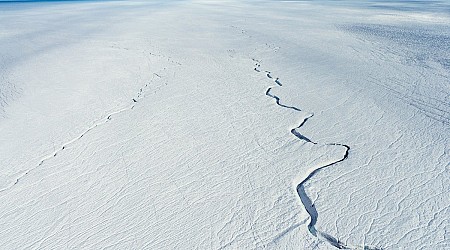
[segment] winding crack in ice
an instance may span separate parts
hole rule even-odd
[[[308,229],[315,237],[319,237],[325,239],[329,243],[335,247],[341,249],[351,249],[334,237],[326,233],[318,231],[315,227],[317,221],[318,215],[315,205],[307,195],[305,191],[304,184],[308,181],[317,173],[321,170],[325,168],[329,167],[343,161],[348,158],[348,156],[350,149],[349,145],[341,144],[334,143],[326,145],[333,145],[345,147],[346,149],[344,156],[340,159],[331,163],[325,165],[314,169],[297,185],[297,192],[307,212],[310,216],[310,222],[308,225]]]
[[[11,189],[21,181],[25,177],[30,173],[37,169],[41,166],[47,161],[55,157],[69,146],[79,140],[88,133],[99,126],[104,125],[112,119],[112,116],[119,114],[126,111],[133,110],[138,100],[143,98],[142,93],[143,95],[144,88],[148,87],[148,83],[138,90],[136,97],[132,98],[132,104],[128,106],[108,114],[102,118],[94,122],[94,124],[86,129],[79,135],[71,140],[65,143],[52,153],[42,158],[41,159],[38,164],[33,167],[28,169],[22,173],[17,177],[16,177],[15,181],[0,190],[0,193],[4,192]],[[156,73],[152,74],[160,78],[162,77]]]
[[[71,140],[63,144],[60,148],[56,150],[52,153],[42,158],[37,165],[34,166],[34,167],[27,170],[17,177],[15,181],[8,186],[4,188],[0,189],[0,193],[6,191],[10,189],[14,186],[19,183],[19,181],[31,172],[35,170],[41,166],[47,161],[57,156],[57,154],[64,150],[69,145],[74,143],[79,140],[93,129],[110,121],[112,116],[134,108],[134,104],[132,106],[120,109],[111,113],[110,113],[101,119],[96,122],[91,126],[85,130],[78,136]]]
[[[297,186],[297,193],[305,209],[310,217],[310,221],[308,225],[308,229],[311,234],[316,237],[324,240],[333,246],[339,249],[349,249],[362,248],[359,246],[351,246],[344,243],[327,233],[317,230],[315,226],[317,221],[318,215],[315,205],[305,192],[305,184],[320,171],[324,169],[337,164],[347,159],[350,151],[350,146],[339,143],[328,143],[324,145],[338,146],[345,148],[345,153],[340,159],[319,167],[312,169],[306,176]],[[298,131],[308,120],[315,115],[311,112],[297,127],[291,129],[291,133],[299,139],[315,145],[319,144],[304,136]],[[282,104],[279,97],[270,93],[274,86],[268,88],[265,94],[270,97],[273,98],[278,106],[300,112],[302,110],[294,106],[289,106]],[[265,74],[269,79],[273,80],[273,78],[270,71],[263,71],[260,69],[261,65],[259,60],[252,59],[255,63],[254,71]],[[363,249],[374,250],[379,250],[380,248],[367,246],[363,246]],[[278,86],[283,86],[277,77],[274,81]]]

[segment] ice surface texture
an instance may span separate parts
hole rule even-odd
[[[0,5],[0,160],[0,249],[100,248],[133,249],[337,249],[446,249],[450,247],[448,231],[450,210],[448,201],[450,92],[449,43],[450,18],[441,2],[414,3],[378,1],[361,4],[354,1],[195,1],[78,1],[59,3],[7,3]]]

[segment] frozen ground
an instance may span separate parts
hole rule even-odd
[[[450,28],[449,3],[444,1],[347,1],[107,1],[0,3],[0,249],[192,249],[337,249],[450,249],[449,171],[450,79]]]

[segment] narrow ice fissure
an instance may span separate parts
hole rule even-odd
[[[320,171],[344,161],[348,158],[350,151],[350,146],[345,144],[337,143],[327,143],[324,145],[337,146],[345,148],[345,151],[343,155],[340,159],[319,167],[313,168],[303,180],[297,185],[296,190],[299,197],[305,209],[310,217],[310,221],[308,225],[308,229],[311,234],[316,237],[326,241],[331,245],[339,249],[349,249],[362,248],[359,246],[351,246],[346,244],[329,234],[317,230],[315,226],[318,218],[318,213],[315,207],[315,204],[307,194],[305,190],[305,184]],[[313,141],[307,137],[303,135],[298,131],[308,120],[315,115],[311,112],[298,126],[291,129],[291,133],[300,140],[317,145],[318,143]],[[290,109],[299,112],[303,111],[295,106],[289,106],[281,103],[281,98],[271,93],[271,91],[274,87],[273,85],[266,90],[265,95],[274,99],[277,105],[283,108]],[[264,71],[260,69],[261,65],[259,60],[252,59],[255,64],[254,71],[265,74],[268,79],[273,80],[280,88],[282,85],[278,77],[274,79],[270,71]],[[366,246],[362,246],[363,249],[373,250],[377,250],[381,248]]]
[[[24,178],[30,173],[37,169],[41,166],[47,161],[55,157],[64,150],[70,145],[76,142],[82,138],[91,131],[96,128],[109,122],[112,118],[112,116],[117,115],[126,111],[133,110],[139,100],[143,98],[143,93],[145,89],[149,87],[149,83],[155,79],[152,77],[151,81],[140,88],[135,97],[131,98],[131,103],[123,108],[117,110],[110,113],[106,115],[102,118],[96,121],[89,127],[76,137],[59,146],[57,150],[50,154],[46,156],[42,157],[38,164],[33,167],[28,169],[23,172],[12,182],[4,188],[0,189],[0,193],[7,191],[14,187],[16,185]],[[162,78],[161,74],[153,73],[158,79]],[[176,64],[181,65],[180,62]],[[167,68],[161,69],[166,70]]]

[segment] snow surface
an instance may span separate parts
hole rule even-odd
[[[450,15],[446,1],[369,1],[365,4],[355,1],[105,1],[0,3],[0,187],[0,249],[258,249],[262,248],[279,249],[450,249],[449,154],[450,126]]]

